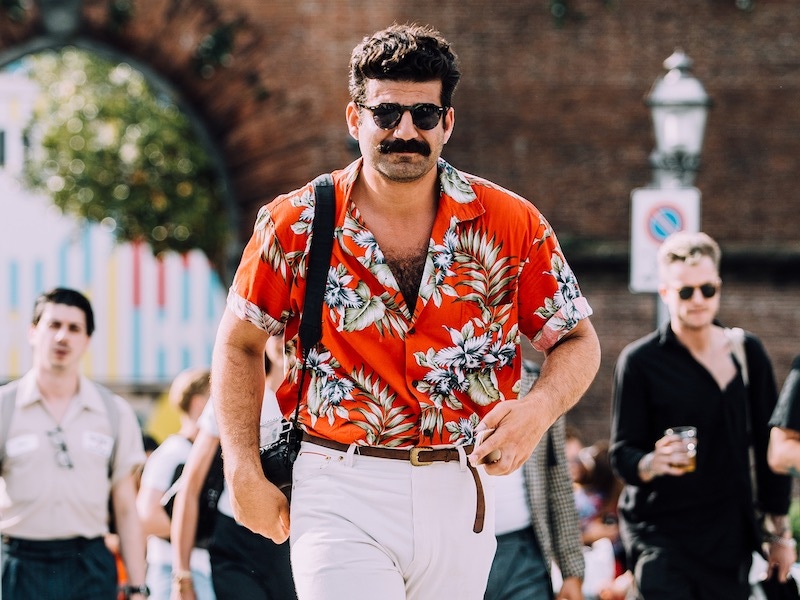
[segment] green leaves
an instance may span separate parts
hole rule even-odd
[[[25,184],[45,193],[65,212],[107,226],[120,241],[145,240],[156,255],[168,249],[180,253],[199,248],[218,269],[224,264],[230,229],[216,175],[210,158],[196,136],[191,123],[170,98],[153,90],[140,72],[125,63],[115,64],[82,50],[68,47],[58,52],[47,52],[27,57],[25,64],[31,78],[40,85],[42,92],[36,104],[29,136],[33,144],[25,172]]]

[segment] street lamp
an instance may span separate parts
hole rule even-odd
[[[656,140],[656,148],[650,156],[650,163],[653,170],[653,186],[659,188],[691,187],[700,163],[700,156],[708,112],[711,101],[702,84],[690,72],[692,60],[677,48],[674,53],[663,62],[666,73],[657,78],[645,100],[651,111]]]
[[[699,166],[706,122],[711,101],[703,86],[690,72],[692,61],[679,49],[662,63],[667,72],[657,78],[645,100],[651,111],[657,146],[651,154],[652,182],[648,187],[634,189],[631,195],[631,265],[630,290],[635,293],[642,292],[655,294],[657,326],[669,319],[668,312],[657,294],[659,283],[657,261],[658,246],[672,233],[679,231],[699,231],[701,194],[692,184]]]

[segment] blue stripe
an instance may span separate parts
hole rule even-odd
[[[163,381],[168,379],[167,368],[167,353],[165,348],[161,344],[157,351],[157,378]]]
[[[88,289],[92,281],[92,254],[91,229],[87,223],[83,228],[82,244],[83,248],[83,272],[84,280],[83,282],[85,289]]]
[[[70,244],[69,239],[65,239],[59,251],[58,262],[58,286],[64,287],[68,285],[69,276],[68,265],[68,254]]]
[[[11,260],[9,266],[9,303],[11,310],[20,311],[19,282],[19,265],[17,261]]]
[[[37,260],[34,265],[34,289],[38,296],[39,291],[44,291],[44,264],[42,260]]]

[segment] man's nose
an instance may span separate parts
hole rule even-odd
[[[410,111],[406,110],[402,114],[399,122],[395,128],[393,133],[396,138],[408,140],[417,137],[418,133],[416,128],[413,123],[413,119]]]

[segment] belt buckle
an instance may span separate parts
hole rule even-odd
[[[431,447],[426,447],[422,446],[420,447],[414,447],[410,449],[410,461],[413,466],[426,466],[434,463],[432,461],[428,461],[420,460],[419,456],[420,452],[425,451],[431,451],[434,449]]]

